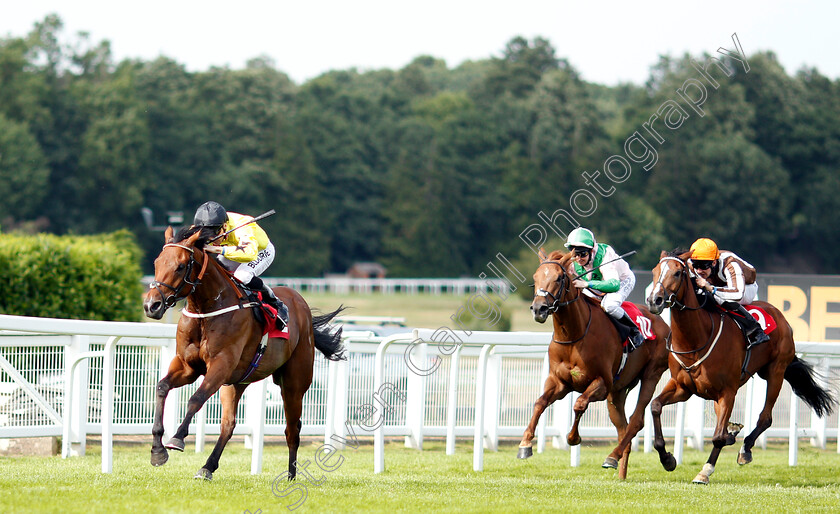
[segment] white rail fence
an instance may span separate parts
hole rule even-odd
[[[369,294],[373,293],[396,294],[425,294],[440,295],[449,294],[462,296],[479,292],[500,294],[506,297],[510,292],[510,285],[507,281],[499,279],[454,278],[424,279],[331,277],[326,278],[268,277],[263,280],[270,286],[285,286],[290,287],[302,293],[310,292],[344,294],[356,293]],[[152,276],[145,276],[142,280],[145,287],[154,280]]]
[[[354,436],[374,436],[374,472],[385,470],[384,437],[404,437],[406,446],[422,449],[426,437],[446,437],[446,454],[454,454],[456,438],[473,439],[473,470],[483,470],[484,449],[497,450],[500,438],[520,438],[547,375],[546,350],[550,336],[543,332],[438,332],[422,329],[381,338],[370,332],[347,332],[344,337],[350,351],[348,361],[316,360],[313,384],[304,399],[302,435],[321,436],[332,445]],[[175,324],[125,323],[43,319],[0,315],[0,437],[62,436],[62,456],[84,455],[87,434],[102,434],[102,472],[111,472],[113,435],[151,434],[155,386],[174,355]],[[247,389],[238,413],[235,434],[244,435],[252,450],[252,474],[262,471],[262,443],[264,435],[283,435],[285,424],[279,387],[264,380]],[[799,439],[808,438],[820,448],[838,437],[838,414],[822,420],[809,412],[785,385],[773,413],[774,423],[758,443],[765,445],[767,437],[789,439],[790,465],[796,465]],[[685,442],[698,449],[713,434],[715,418],[711,402],[696,398],[663,411],[663,427],[666,437],[674,438],[674,454],[680,462]],[[535,443],[537,452],[543,452],[547,443],[566,449],[565,436],[571,424],[574,394],[548,408],[540,423]],[[764,399],[764,380],[751,380],[738,394],[732,419],[745,424],[741,438],[753,428]],[[797,351],[828,378],[840,367],[840,343],[798,343]],[[219,433],[221,408],[216,394],[199,414],[191,427],[197,453],[204,450],[205,436]],[[590,406],[581,423],[582,438],[616,438],[603,401]],[[174,433],[186,410],[186,402],[198,384],[171,391],[163,419],[167,437]],[[649,420],[636,442],[644,441],[645,451],[653,450]],[[570,450],[570,465],[579,465],[579,445]],[[627,412],[635,406],[635,391],[628,400]],[[657,389],[665,385],[667,371]],[[836,382],[829,386],[838,395]]]

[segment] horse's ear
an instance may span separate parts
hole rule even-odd
[[[660,260],[668,256],[668,252],[664,250],[662,250],[660,256]]]
[[[197,241],[201,236],[201,231],[198,231],[191,236],[184,242],[186,246],[194,247]]]
[[[168,243],[172,243],[174,240],[174,232],[172,227],[168,226],[165,232],[165,242]]]
[[[540,247],[539,250],[538,255],[541,261],[545,261],[548,260],[548,257],[543,247]]]
[[[694,251],[693,250],[689,250],[689,251],[683,253],[679,255],[679,258],[684,261],[687,261],[692,255]]]

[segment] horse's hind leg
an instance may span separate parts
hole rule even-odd
[[[152,431],[153,441],[151,452],[151,465],[160,466],[166,463],[168,459],[168,453],[162,442],[164,432],[163,417],[166,398],[170,390],[193,382],[200,376],[194,370],[184,363],[180,357],[176,356],[171,362],[167,375],[159,381],[156,388],[154,422]]]
[[[222,452],[233,433],[236,423],[236,412],[240,399],[248,384],[224,385],[220,390],[220,397],[222,408],[222,414],[220,428],[220,435],[211,454],[204,465],[194,477],[198,479],[202,479],[211,480],[213,472],[217,470]]]
[[[544,393],[535,401],[532,417],[524,433],[520,443],[517,458],[524,459],[531,457],[533,453],[532,446],[532,439],[534,438],[537,425],[541,416],[544,412],[551,404],[567,395],[570,390],[565,383],[560,382],[555,376],[549,376],[546,380],[544,387]]]
[[[721,397],[716,400],[715,404],[715,408],[717,419],[716,429],[712,440],[713,444],[713,448],[706,463],[694,479],[692,483],[704,484],[708,484],[720,453],[723,447],[734,444],[736,436],[742,427],[742,425],[731,423],[729,421],[734,405],[736,390],[726,390]]]
[[[572,446],[580,444],[581,440],[579,432],[579,423],[582,416],[587,409],[590,402],[603,400],[607,397],[608,390],[603,377],[598,377],[590,383],[587,388],[576,401],[573,409],[575,413],[575,418],[571,429],[567,437],[568,444]]]
[[[618,436],[618,441],[623,440],[627,429],[627,421],[625,413],[625,403],[629,391],[626,388],[619,391],[615,391],[608,395],[607,400],[608,413],[611,421],[616,428]],[[601,467],[616,469],[618,466],[618,458],[610,454],[605,460]]]
[[[311,385],[313,364],[312,359],[302,364],[293,358],[282,366],[274,375],[274,380],[276,384],[281,386],[281,392],[283,400],[286,423],[285,435],[289,453],[288,480],[292,480],[296,477],[297,465],[297,454],[300,442],[300,433],[302,426],[301,418],[302,414],[302,401],[305,393]]]
[[[743,445],[738,455],[737,459],[738,465],[744,465],[752,462],[752,455],[751,451],[757,439],[772,423],[772,409],[775,404],[781,389],[784,378],[784,369],[772,369],[767,378],[767,392],[764,406],[758,418],[756,426],[744,440]]]
[[[626,479],[627,470],[632,440],[644,426],[644,416],[645,410],[650,402],[661,374],[643,378],[641,381],[639,395],[634,412],[631,416],[623,437],[620,437],[619,444],[608,457],[616,460],[620,460],[619,479]]]

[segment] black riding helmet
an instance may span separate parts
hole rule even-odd
[[[194,226],[203,227],[208,227],[221,228],[225,223],[227,219],[227,214],[225,208],[217,202],[209,201],[201,205],[196,211],[193,223]]]

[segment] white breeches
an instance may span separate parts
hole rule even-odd
[[[621,305],[630,295],[635,285],[635,276],[632,274],[620,282],[619,290],[615,292],[606,294],[602,299],[601,304],[602,308],[611,316],[616,319],[620,319],[625,316],[625,312]]]

